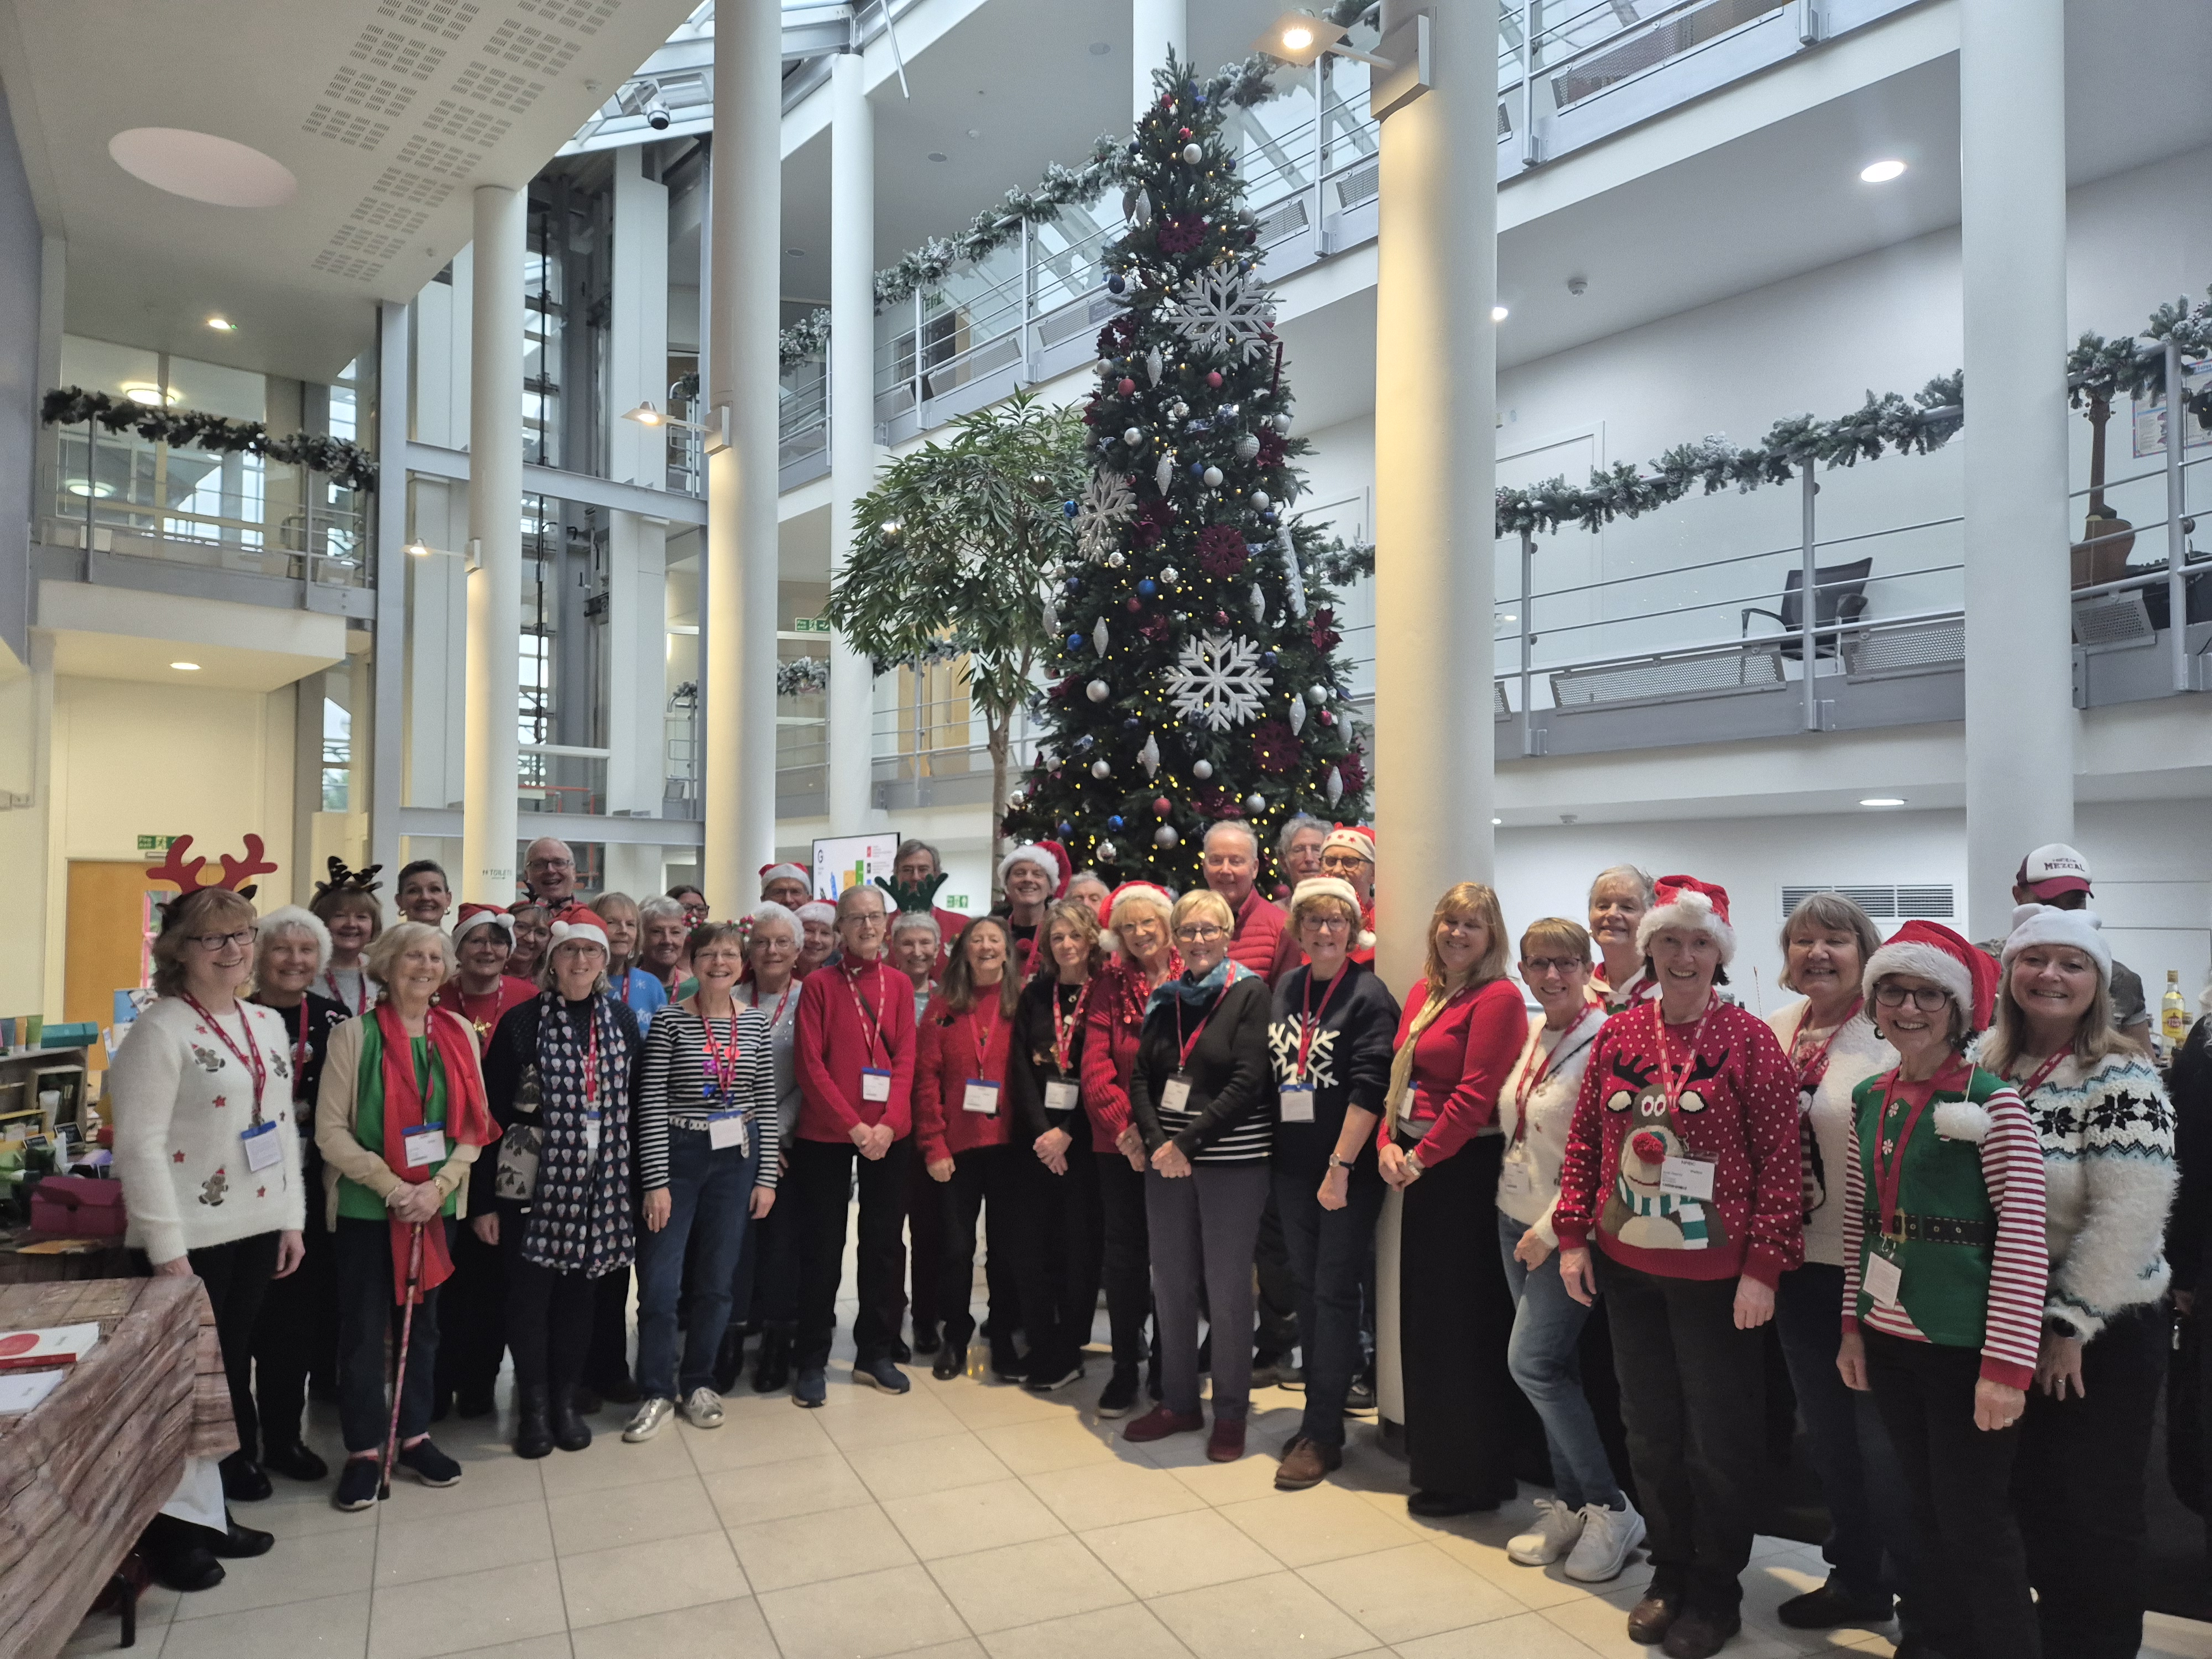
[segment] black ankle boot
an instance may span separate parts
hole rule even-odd
[[[771,1394],[786,1387],[789,1380],[793,1333],[787,1325],[770,1325],[763,1328],[755,1362],[753,1384],[756,1393]]]
[[[550,1419],[550,1395],[545,1384],[517,1387],[518,1417],[514,1447],[516,1455],[526,1459],[541,1459],[550,1455],[555,1445]]]
[[[712,1371],[712,1378],[716,1393],[726,1395],[733,1390],[743,1368],[744,1354],[744,1332],[733,1324],[726,1332],[719,1346]]]
[[[553,1443],[564,1451],[580,1451],[588,1448],[592,1439],[592,1431],[578,1411],[574,1389],[571,1387],[556,1387],[550,1391],[549,1416]]]

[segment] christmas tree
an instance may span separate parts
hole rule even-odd
[[[1217,820],[1243,820],[1267,848],[1285,818],[1301,811],[1346,822],[1365,817],[1367,780],[1347,709],[1348,665],[1314,558],[1328,538],[1289,514],[1303,482],[1290,459],[1300,453],[1269,292],[1256,276],[1258,225],[1244,206],[1234,145],[1224,137],[1228,78],[1200,86],[1172,58],[1154,78],[1160,96],[1139,122],[1125,164],[1127,232],[1105,252],[1109,288],[1127,307],[1099,335],[1098,386],[1084,409],[1091,473],[1080,499],[1066,502],[1080,552],[1042,602],[1055,650],[1038,713],[1046,730],[1036,758],[1006,817],[1010,833],[1062,841],[1073,858],[1115,882],[1142,878],[1180,890],[1200,884],[1202,836]]]

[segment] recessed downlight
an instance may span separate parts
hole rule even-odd
[[[927,153],[927,159],[932,162],[941,163],[947,161],[949,156],[943,151],[932,151]]]
[[[1493,322],[1501,322],[1506,319],[1510,314],[1509,307],[1500,304],[1492,306],[1491,312],[1491,318]]]
[[[172,662],[169,665],[173,670],[182,672],[199,672],[202,665],[195,662],[179,660]]]
[[[204,325],[210,330],[222,333],[236,332],[238,326],[234,321],[220,314],[208,316]]]
[[[1858,803],[1861,806],[1869,808],[1885,808],[1903,806],[1907,803],[1904,798],[1876,796],[1860,799]]]
[[[1502,817],[1493,816],[1492,822],[1493,826],[1502,826],[1504,821]]]
[[[165,394],[163,388],[151,382],[144,381],[123,382],[119,388],[129,401],[144,407],[159,408],[179,402],[179,395],[172,392]]]
[[[1091,43],[1088,48],[1089,54],[1095,57],[1103,57],[1110,54],[1111,46],[1109,42],[1102,40]]]
[[[1901,177],[1907,170],[1907,163],[1894,158],[1877,161],[1863,168],[1859,175],[1863,182],[1872,184],[1886,183]]]

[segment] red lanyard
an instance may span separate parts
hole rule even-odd
[[[1186,1042],[1182,1036],[1182,1002],[1179,995],[1175,1000],[1178,1043],[1180,1051],[1178,1072],[1188,1071],[1190,1055],[1202,1035],[1212,1012],[1218,1006],[1219,996],[1218,993],[1212,1004],[1209,1006],[1205,1016],[1200,1018],[1197,1028]]]
[[[1532,1068],[1524,1068],[1516,1091],[1516,1122],[1513,1139],[1516,1145],[1527,1136],[1528,1102],[1553,1071],[1555,1063],[1563,1058],[1571,1059],[1595,1040],[1595,1034],[1588,1041],[1571,1048],[1566,1048],[1571,1037],[1595,1014],[1601,1014],[1601,1007],[1596,1004],[1586,1006],[1571,1024],[1561,1031],[1557,1041],[1550,1051],[1540,1052],[1537,1064]],[[1540,1049],[1540,1032],[1531,1041]]]
[[[1059,986],[1054,986],[1050,1003],[1054,1023],[1054,1056],[1057,1068],[1063,1076],[1067,1073],[1070,1058],[1070,1032],[1080,1029],[1090,987],[1087,980],[1079,990],[1073,1008],[1064,1018],[1060,1006]]]
[[[2046,1059],[2025,1083],[2018,1085],[2017,1091],[2024,1103],[2029,1100],[2037,1090],[2055,1071],[2070,1054],[2070,1048],[2063,1048],[2058,1051]]]
[[[343,991],[336,977],[334,969],[326,969],[325,974],[325,983],[331,994],[332,1000],[347,1007],[349,1012],[358,1015],[367,1015],[371,1001],[369,986],[365,973],[360,969],[354,970],[360,975],[362,985],[362,1000],[357,1009],[349,1005]]]
[[[1893,1097],[1900,1077],[1894,1068],[1884,1079],[1882,1112],[1875,1151],[1878,1206],[1882,1235],[1889,1236],[1897,1211],[1905,1157],[1909,1140],[1935,1091],[1971,1081],[1971,1067],[1954,1056],[1952,1063],[1928,1083],[1901,1127],[1893,1134],[1889,1121],[1894,1110]]]
[[[596,1010],[592,1009],[586,1015],[587,1036],[584,1068],[583,1088],[586,1111],[589,1116],[597,1117],[599,1112],[598,1080],[599,1036],[597,1028]]]
[[[1302,993],[1302,1014],[1297,1069],[1291,1080],[1294,1085],[1306,1082],[1308,1058],[1312,1040],[1337,989],[1350,975],[1348,961],[1332,980],[1324,994],[1320,1012],[1317,1015],[1311,1009],[1311,976],[1310,972]]]
[[[859,992],[856,974],[847,970],[842,976],[866,1026],[869,1038],[869,1057],[872,1061],[881,1046],[880,1018],[878,1012]],[[879,958],[875,962],[876,1001],[878,1008],[883,1004],[883,982],[884,969]]]
[[[469,1022],[481,1048],[488,1046],[489,1038],[496,1026],[502,1000],[502,992],[496,988],[490,995],[492,1005],[492,1018],[480,1018],[471,1006],[470,994],[459,988],[456,981],[455,992],[463,1015]]]
[[[1679,1102],[1689,1073],[1694,1064],[1703,1025],[1718,1000],[1717,992],[1712,992],[1692,1032],[1689,1052],[1678,1075],[1673,1061],[1661,1000],[1655,997],[1646,1005],[1651,1009],[1660,1060],[1660,1081],[1670,1121],[1679,1118]],[[1674,1125],[1679,1133],[1681,1125],[1677,1121]]]
[[[741,1056],[734,1006],[729,1020],[730,1041],[726,1050],[716,1040],[711,1019],[702,1012],[699,1013],[707,1053],[706,1065],[709,1075],[718,1085],[719,1098],[727,1105]]]
[[[975,1044],[976,1064],[975,1076],[978,1080],[988,1079],[988,1056],[990,1047],[995,1042],[1000,1018],[1000,987],[994,985],[978,988],[981,994],[970,1012],[971,1035]],[[987,1002],[991,1010],[988,1024],[982,1016]]]
[[[262,1093],[266,1081],[267,1066],[252,1033],[251,1018],[240,1004],[240,1015],[246,1048],[243,1051],[231,1038],[217,1018],[189,993],[183,993],[183,999],[213,1030],[226,1048],[248,1073],[252,1083],[252,1112],[257,1122],[260,1117]],[[302,1025],[304,1030],[306,1007],[302,1002]]]
[[[1861,996],[1817,1048],[1800,1060],[1797,1050],[1812,1018],[1812,1007],[1809,999],[1793,1034],[1789,1050],[1798,1073],[1800,1091],[1817,1088],[1824,1078],[1828,1055],[1841,1032],[1863,1008],[1864,1000]]]
[[[787,983],[769,1018],[771,1029],[781,1022],[785,1008],[798,983],[795,978]],[[757,985],[753,992],[753,1005],[757,1009],[759,1006],[759,994]]]

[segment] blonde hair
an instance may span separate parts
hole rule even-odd
[[[1293,895],[1286,925],[1294,936],[1304,916],[1317,908],[1332,908],[1346,920],[1355,936],[1360,932],[1364,921],[1356,903],[1346,901],[1340,894],[1323,891],[1309,891],[1302,883],[1298,891]]]
[[[191,938],[218,927],[235,930],[235,924],[256,925],[256,914],[251,902],[225,888],[205,888],[179,896],[164,906],[162,927],[153,943],[153,988],[161,996],[178,996],[184,992],[188,979],[183,954]]]
[[[1431,997],[1446,996],[1467,986],[1484,984],[1506,976],[1510,944],[1499,901],[1494,890],[1481,883],[1462,882],[1448,890],[1437,902],[1426,935],[1425,980]],[[1488,940],[1484,952],[1455,985],[1443,965],[1436,941],[1443,922],[1454,919],[1478,921],[1486,927]]]
[[[1108,931],[1117,934],[1125,912],[1133,906],[1143,906],[1161,922],[1164,930],[1171,935],[1164,943],[1171,947],[1173,906],[1152,892],[1137,890],[1123,893],[1113,902],[1106,924]],[[1125,956],[1128,954],[1116,937],[1110,948]]]
[[[1809,894],[1793,908],[1780,931],[1779,944],[1784,964],[1777,981],[1782,988],[1794,991],[1801,989],[1790,979],[1787,962],[1793,937],[1801,930],[1811,928],[1850,933],[1856,942],[1861,972],[1882,943],[1879,931],[1860,905],[1844,894],[1826,890]]]
[[[380,933],[364,953],[363,970],[368,980],[389,990],[389,976],[398,959],[417,944],[428,940],[439,945],[444,978],[451,978],[457,969],[457,957],[451,939],[439,927],[422,922],[404,921]]]
[[[1564,917],[1546,917],[1531,923],[1523,932],[1519,945],[1522,960],[1528,960],[1533,949],[1549,948],[1567,951],[1586,967],[1592,964],[1592,939],[1584,925]]]
[[[1226,934],[1234,934],[1235,917],[1225,899],[1211,889],[1200,887],[1185,893],[1176,902],[1169,916],[1170,935],[1180,929],[1186,919],[1195,916],[1214,922]]]
[[[1982,1043],[1977,1063],[2000,1075],[2008,1075],[2022,1053],[2028,1028],[2027,1016],[2016,1002],[2010,988],[2013,963],[2001,966],[1992,1027]],[[2092,1001],[2079,1020],[2069,1047],[2075,1057],[2087,1065],[2113,1054],[2135,1052],[2135,1046],[2116,1028],[2108,979],[2100,971]]]

